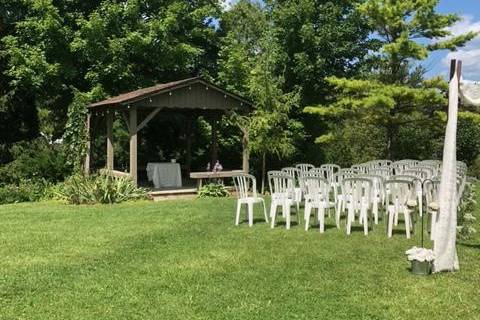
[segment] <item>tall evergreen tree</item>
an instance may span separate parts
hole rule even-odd
[[[441,111],[446,101],[439,90],[430,87],[437,87],[438,81],[426,83],[421,80],[422,69],[415,68],[415,63],[426,58],[430,52],[441,49],[455,50],[477,35],[471,32],[455,37],[447,29],[460,19],[457,15],[436,13],[437,0],[407,0],[403,1],[385,0],[368,0],[358,6],[358,11],[368,18],[368,22],[375,31],[374,35],[381,44],[380,50],[372,55],[377,65],[372,71],[363,75],[369,79],[359,80],[332,77],[327,79],[334,91],[329,104],[307,107],[304,111],[332,119],[353,120],[381,127],[384,131],[384,138],[377,146],[385,150],[384,156],[390,158],[402,157],[401,153],[396,152],[400,129],[412,125],[420,130],[427,126],[440,122],[439,118],[435,119],[436,111]],[[318,142],[331,142],[342,137],[328,134],[319,138]]]

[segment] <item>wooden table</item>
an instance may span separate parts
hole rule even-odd
[[[232,177],[244,173],[244,171],[242,170],[231,170],[233,171],[229,171],[209,172],[211,171],[203,172],[191,172],[190,174],[190,178],[195,179],[197,179],[197,185],[199,190],[202,186],[202,183],[203,179],[220,179]]]

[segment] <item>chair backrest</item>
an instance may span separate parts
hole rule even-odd
[[[250,189],[252,191],[252,195],[253,197],[257,197],[256,183],[256,180],[254,176],[249,174],[240,174],[233,177],[234,185],[236,190],[237,196],[239,199],[243,199],[249,197],[249,193]]]
[[[309,172],[314,173],[321,176],[322,177],[330,181],[328,178],[329,176],[329,170],[326,168],[318,167],[314,167],[316,168],[312,168]]]
[[[438,175],[438,170],[436,166],[427,164],[418,164],[414,166],[412,166],[410,170],[420,170],[425,171],[426,174],[428,179],[432,179],[433,177]]]
[[[333,175],[339,171],[341,169],[340,166],[339,166],[335,164],[324,164],[319,167],[327,170],[327,177],[326,177],[328,181],[332,181]]]
[[[325,178],[312,176],[306,176],[304,182],[306,186],[306,194],[305,198],[311,201],[328,201],[329,197],[329,182]]]
[[[336,173],[339,174],[344,174],[355,175],[361,173],[358,170],[350,168],[342,168]]]
[[[354,164],[356,165],[352,165],[351,168],[352,169],[357,171],[357,173],[362,173],[360,174],[366,173],[367,169],[367,166],[364,164]]]
[[[419,169],[415,167],[413,167],[417,169],[410,169],[403,171],[402,175],[413,176],[414,176],[423,181],[432,177],[431,174],[432,172],[429,171],[424,168],[425,169]]]
[[[370,174],[377,175],[383,177],[384,180],[388,180],[393,174],[393,168],[384,166],[385,167],[379,167],[375,168],[368,173]]]
[[[290,196],[294,194],[294,189],[293,178],[289,175],[281,171],[269,171],[268,174],[269,186],[272,196],[276,194],[284,194]]]
[[[439,192],[440,182],[439,180],[425,180],[423,188],[423,192],[425,196],[427,206],[433,202],[439,204],[438,199]]]
[[[413,182],[408,180],[395,179],[391,180],[387,180],[385,183],[386,197],[386,204],[402,205],[402,206],[407,204],[408,200],[416,198],[414,193],[415,189]]]
[[[384,183],[385,179],[381,176],[379,175],[367,174],[363,174],[365,175],[361,175],[357,176],[360,178],[364,178],[372,181],[372,196],[376,196],[383,197],[384,193]]]
[[[355,178],[347,178],[343,180],[342,185],[342,193],[344,196],[346,201],[354,206],[355,209],[359,209],[361,205],[368,205],[371,203],[373,186],[372,180],[364,178],[353,177]]]
[[[289,175],[293,178],[294,187],[296,187],[296,181],[299,181],[300,174],[300,170],[294,167],[285,167],[284,169],[283,167],[281,171]]]
[[[300,173],[304,173],[309,171],[316,166],[313,166],[315,165],[303,163],[301,164],[297,164],[295,167],[300,170]]]

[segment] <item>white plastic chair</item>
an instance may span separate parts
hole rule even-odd
[[[340,228],[340,221],[341,213],[345,211],[346,205],[346,201],[343,193],[342,192],[342,184],[344,179],[348,178],[352,178],[356,175],[354,170],[350,169],[340,169],[333,177],[332,187],[334,192],[335,210],[335,219],[337,228]]]
[[[439,201],[438,201],[440,181],[436,180],[428,180],[424,182],[423,191],[425,195],[426,207],[426,213],[430,220],[430,226],[431,224],[430,233],[430,237],[432,241],[434,239],[435,229],[438,215],[439,207]]]
[[[293,178],[293,184],[294,195],[293,197],[297,207],[297,212],[299,211],[301,200],[302,202],[302,197],[303,189],[301,185],[300,187],[300,170],[294,167],[285,167],[287,168],[282,168],[282,170],[281,171],[289,175]],[[297,183],[298,180],[298,185]]]
[[[234,185],[236,190],[237,196],[237,207],[236,214],[235,225],[239,224],[241,209],[242,205],[245,204],[247,205],[248,220],[249,226],[253,226],[253,205],[260,202],[263,206],[265,220],[268,224],[268,218],[264,199],[257,195],[256,185],[256,181],[255,177],[249,174],[242,174],[233,177]]]
[[[378,224],[379,216],[379,206],[384,203],[385,199],[385,195],[384,180],[382,176],[370,174],[363,175],[359,175],[358,177],[368,179],[372,181],[371,201],[372,211],[373,216],[375,224]]]
[[[392,167],[388,167],[384,166],[386,167],[377,167],[370,171],[369,173],[375,175],[380,176],[385,180],[386,180],[390,179],[393,175],[393,171]]]
[[[293,178],[283,172],[279,171],[269,171],[268,174],[269,185],[271,194],[271,206],[270,210],[271,224],[271,228],[274,228],[275,224],[276,215],[277,207],[281,206],[282,210],[282,214],[285,218],[286,222],[286,229],[290,229],[291,221],[291,206],[295,206],[295,202],[293,197],[294,193],[294,189]],[[297,219],[299,219],[299,212],[297,212]]]
[[[327,170],[326,171],[326,179],[330,182],[332,182],[333,175],[339,171],[341,169],[340,166],[339,166],[335,164],[324,164],[319,168]]]
[[[331,203],[329,197],[329,184],[327,180],[321,177],[316,177],[312,175],[304,178],[304,182],[307,190],[305,204],[304,221],[305,219],[305,231],[309,231],[308,230],[310,223],[310,217],[313,210],[317,209],[317,216],[319,223],[319,227],[320,233],[324,233],[325,210],[327,210],[331,207]]]
[[[295,167],[300,170],[300,174],[306,173],[307,172],[314,168],[315,166],[311,164],[307,164],[303,163],[301,164],[297,164]]]
[[[416,201],[412,200],[415,196],[414,194],[415,188],[412,182],[407,180],[397,180],[390,180],[385,182],[387,192],[386,195],[386,213],[388,217],[388,225],[387,233],[389,238],[392,237],[393,231],[393,225],[398,223],[398,217],[401,213],[404,215],[406,235],[410,239],[411,229],[413,230],[413,224],[411,214],[410,216],[411,207],[416,205]]]
[[[372,181],[364,178],[345,178],[342,183],[342,193],[346,202],[346,206],[348,211],[347,218],[347,235],[350,235],[352,222],[354,222],[356,213],[359,212],[359,223],[364,225],[364,234],[368,236],[368,223],[369,217],[368,212],[370,208],[371,204]]]

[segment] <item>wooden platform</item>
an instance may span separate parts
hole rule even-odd
[[[197,188],[183,188],[181,189],[170,189],[154,191],[151,191],[148,193],[151,198],[155,201],[160,201],[172,199],[182,199],[195,198],[197,195]]]

